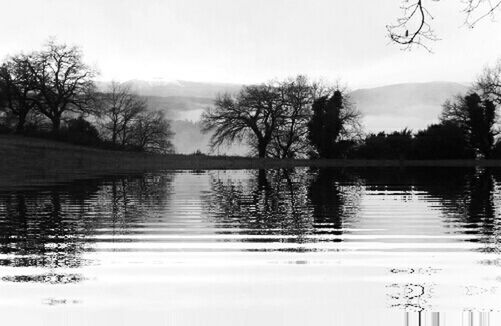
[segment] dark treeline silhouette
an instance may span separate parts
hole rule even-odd
[[[169,123],[160,111],[150,110],[143,99],[133,93],[127,85],[113,83],[108,91],[99,92],[94,84],[95,71],[83,62],[82,53],[79,48],[49,41],[43,49],[26,54],[19,54],[9,57],[0,67],[0,132],[7,133],[11,132],[40,137],[47,137],[79,144],[118,149],[167,153],[174,151],[171,141],[172,135]]]
[[[328,87],[319,83],[313,83],[303,76],[279,82],[244,87],[238,95],[223,94],[216,99],[214,108],[209,108],[202,117],[202,126],[205,131],[212,131],[211,144],[214,147],[235,142],[246,142],[258,157],[293,158],[305,158],[398,159],[432,160],[447,159],[501,158],[501,142],[498,138],[498,107],[501,103],[501,61],[493,68],[486,68],[472,88],[466,95],[459,95],[443,104],[443,109],[438,123],[429,126],[425,129],[414,132],[406,128],[401,131],[375,133],[361,137],[360,114],[350,100],[347,92],[338,87]]]
[[[349,155],[353,158],[376,159],[471,159],[479,157],[501,159],[501,140],[495,140],[500,131],[496,128],[497,118],[497,106],[492,94],[481,88],[479,92],[471,92],[464,96],[457,96],[454,100],[444,103],[440,123],[431,125],[427,128],[414,134],[409,130],[405,129],[399,132],[388,133],[370,134],[360,143],[353,148]]]

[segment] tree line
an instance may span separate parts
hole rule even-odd
[[[360,114],[345,88],[310,80],[304,76],[254,85],[243,86],[238,94],[221,94],[216,97],[214,104],[203,113],[201,123],[203,131],[211,133],[210,146],[214,148],[236,142],[245,142],[251,149],[251,154],[263,158],[346,158],[369,159],[434,159],[501,158],[501,144],[498,138],[498,107],[501,103],[501,60],[497,65],[485,69],[466,95],[457,96],[444,103],[440,121],[417,132],[406,129],[390,133],[363,134]],[[0,131],[55,138],[76,143],[109,148],[167,153],[173,151],[171,128],[163,113],[149,108],[146,99],[134,93],[129,84],[112,82],[105,91],[98,90],[95,83],[96,71],[83,62],[80,48],[50,41],[41,50],[11,56],[0,65]]]
[[[208,108],[202,116],[203,131],[212,133],[210,144],[212,148],[239,142],[247,144],[251,149],[251,154],[261,157],[282,158],[341,158],[364,159],[450,159],[501,158],[501,142],[498,138],[500,131],[498,127],[498,107],[501,103],[501,59],[496,66],[486,68],[466,95],[459,95],[445,102],[438,123],[429,126],[425,129],[414,132],[406,128],[401,131],[364,134],[361,127],[361,115],[346,90],[338,85],[328,86],[322,83],[309,81],[305,76],[270,82],[259,85],[244,86],[239,94],[222,94],[217,97],[213,107]]]
[[[133,92],[129,85],[114,82],[104,91],[98,90],[94,79],[97,75],[96,71],[84,63],[82,51],[77,47],[50,41],[40,50],[11,56],[0,65],[0,128],[2,132],[13,132],[30,135],[49,137],[76,143],[118,149],[160,152],[164,153],[173,151],[171,126],[161,111],[156,111],[149,108],[146,100]]]

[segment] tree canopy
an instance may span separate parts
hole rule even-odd
[[[320,157],[329,158],[338,158],[347,150],[345,141],[353,136],[359,129],[360,114],[342,91],[337,89],[330,98],[326,95],[314,101],[312,108],[313,114],[308,124],[309,140]]]

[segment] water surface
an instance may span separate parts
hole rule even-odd
[[[312,325],[499,325],[501,321],[501,170],[452,168],[320,169],[297,168],[293,170],[183,171],[102,177],[65,184],[0,191],[0,311],[6,324],[13,325]]]

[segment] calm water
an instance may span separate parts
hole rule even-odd
[[[384,325],[501,325],[501,170],[445,168],[409,169],[332,169],[318,170],[302,168],[297,170],[195,171],[113,176],[48,187],[24,188],[17,191],[0,191],[0,311],[4,325]]]

